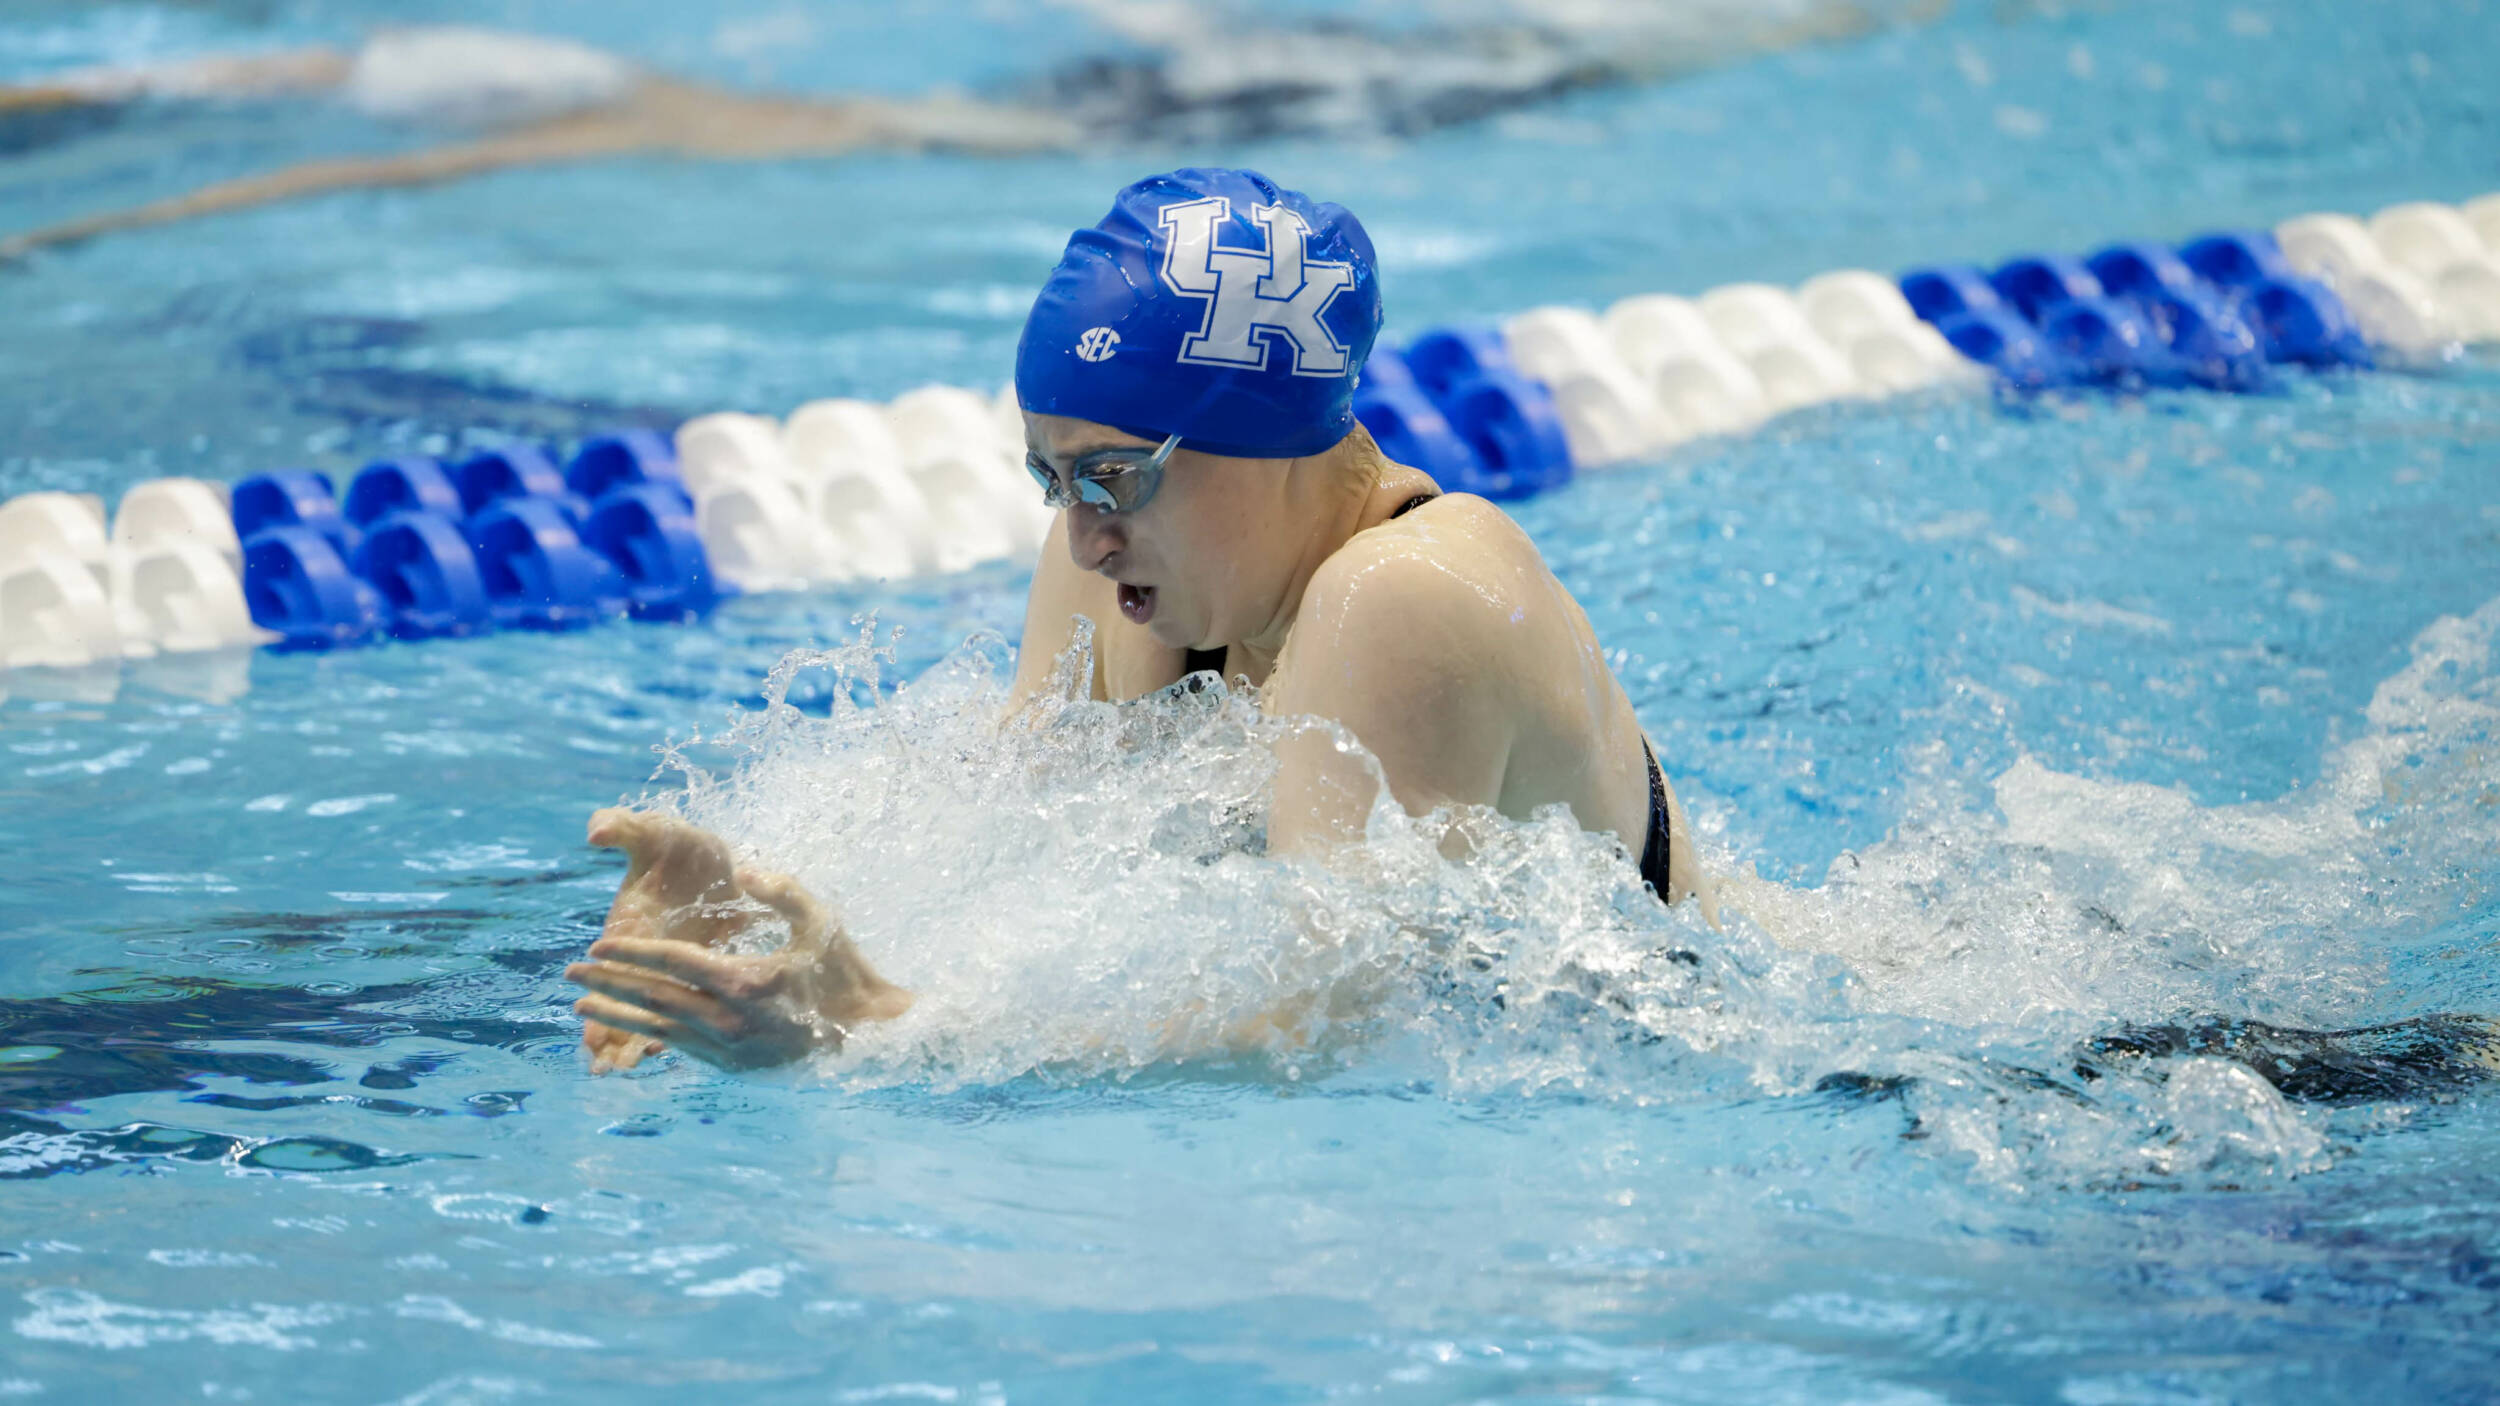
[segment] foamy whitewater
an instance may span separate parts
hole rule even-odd
[[[2343,1129],[2376,1126],[2403,1109],[2332,1110],[2290,1103],[2252,1070],[2220,1058],[2174,1058],[2078,1077],[2071,1048],[2124,1022],[2238,1016],[2319,1030],[2421,1014],[2383,991],[2391,958],[2485,896],[2496,796],[2500,600],[2422,631],[2409,665],[2377,686],[2358,735],[2326,752],[2316,782],[2274,801],[2207,807],[2174,790],[2065,775],[2025,758],[1978,795],[1948,779],[1948,758],[1926,757],[1903,823],[1881,843],[1839,858],[1820,887],[1795,889],[1751,876],[1737,842],[1742,816],[1715,815],[1705,862],[1723,876],[1724,929],[1650,898],[1623,846],[1556,811],[1519,823],[1476,809],[1412,818],[1383,800],[1361,849],[1325,866],[1258,853],[1273,744],[1295,726],[1209,678],[1122,706],[1073,696],[1091,661],[1061,660],[1062,689],[1000,726],[1013,655],[996,637],[979,637],[890,695],[872,629],[839,650],[792,653],[771,676],[767,707],[670,753],[686,785],[650,796],[836,902],[871,960],[921,998],[906,1019],[864,1031],[820,1073],[851,1086],[1128,1077],[1178,1061],[1213,1076],[1304,1078],[1313,1069],[1425,1082],[1455,1098],[1505,1091],[1648,1103],[1841,1092],[1900,1099],[1910,1140],[1986,1181],[2019,1185],[2236,1184],[2329,1166]],[[1301,1038],[1250,1040],[1239,1029],[1276,1010],[1309,1008]],[[788,703],[798,680],[832,701],[821,717]],[[1476,849],[1467,863],[1441,856],[1453,828]]]

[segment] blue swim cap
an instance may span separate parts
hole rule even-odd
[[[1352,391],[1382,322],[1372,243],[1352,214],[1336,204],[1317,204],[1253,171],[1192,168],[1147,178],[1122,190],[1102,222],[1074,233],[1025,323],[1017,354],[1015,389],[1023,409],[1096,421],[1151,440],[1178,433],[1190,449],[1239,457],[1294,458],[1327,450],[1353,429]]]

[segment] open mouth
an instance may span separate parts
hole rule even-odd
[[[1124,615],[1133,623],[1144,624],[1152,618],[1156,605],[1156,587],[1140,586],[1123,582],[1118,584],[1117,593],[1118,605]]]

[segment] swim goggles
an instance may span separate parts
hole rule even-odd
[[[1181,435],[1174,433],[1152,450],[1141,447],[1113,447],[1086,454],[1074,463],[1064,483],[1049,466],[1029,452],[1024,465],[1043,490],[1045,506],[1058,511],[1083,503],[1107,512],[1133,512],[1144,507],[1159,489],[1167,460],[1180,443]]]

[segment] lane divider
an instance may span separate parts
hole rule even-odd
[[[885,404],[830,398],[781,418],[730,411],[689,419],[668,439],[641,429],[596,436],[563,454],[517,442],[449,461],[407,456],[367,464],[340,493],[325,474],[284,469],[225,485],[190,479],[151,479],[127,490],[109,520],[97,495],[36,491],[0,503],[0,683],[137,661],[222,657],[257,646],[308,648],[699,616],[723,597],[857,579],[890,579],[1032,557],[1051,520],[1021,469],[1021,427],[1012,396],[930,385]],[[1389,453],[1456,489],[1511,500],[1702,437],[1748,433],[1789,410],[1951,387],[2263,390],[2283,366],[2360,367],[2500,339],[2500,192],[2457,206],[2412,201],[2363,219],[2327,212],[2174,245],[2118,243],[2085,255],[2025,254],[1992,268],[1936,264],[1893,279],[1858,269],[1825,274],[1790,290],[1761,283],[1627,298],[1604,310],[1539,306],[1495,326],[1438,327],[1370,357],[1356,393],[1356,413]],[[241,670],[218,665],[214,689],[237,689]]]

